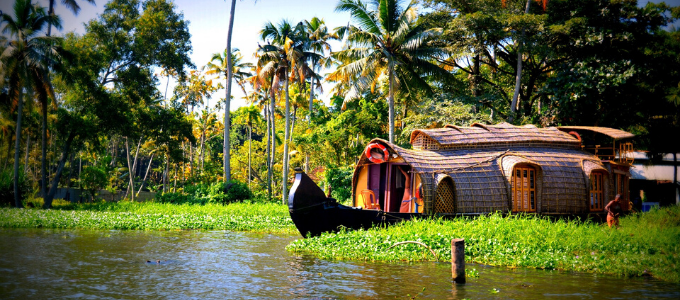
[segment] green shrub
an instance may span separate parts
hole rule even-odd
[[[231,181],[227,183],[217,182],[210,184],[203,184],[189,185],[184,188],[184,193],[168,193],[156,195],[156,202],[163,203],[186,204],[205,204],[209,203],[226,204],[248,200],[253,198],[253,194],[247,186],[247,184],[236,181]]]
[[[193,204],[194,200],[192,196],[190,195],[185,194],[181,193],[157,193],[155,196],[154,202],[160,203],[179,204]]]
[[[107,171],[103,168],[95,166],[86,166],[82,171],[80,176],[82,186],[88,196],[94,201],[98,195],[100,190],[107,186],[108,180]]]
[[[0,205],[3,206],[10,205],[14,205],[14,174],[13,169],[9,168],[0,173]],[[23,172],[23,168],[19,168],[19,188],[22,199],[26,198],[30,190],[30,188]]]
[[[350,166],[344,167],[339,167],[332,165],[327,167],[324,174],[324,178],[325,182],[329,184],[331,188],[331,196],[337,200],[341,203],[347,202],[351,197],[352,178],[354,169]]]

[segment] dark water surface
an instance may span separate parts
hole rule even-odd
[[[497,268],[468,264],[467,269],[477,269],[480,277],[469,279],[466,285],[452,285],[450,263],[371,263],[326,261],[307,256],[292,255],[285,250],[285,246],[298,236],[280,236],[221,231],[106,231],[27,229],[0,229],[0,299],[301,299],[403,299],[416,295],[418,299],[680,299],[680,285],[640,278],[627,279],[610,276],[538,270]]]

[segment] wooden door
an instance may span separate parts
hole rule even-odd
[[[604,189],[603,185],[604,181],[603,179],[604,175],[598,172],[592,172],[590,176],[590,211],[603,211],[604,195]]]
[[[536,212],[536,169],[530,166],[520,166],[514,168],[513,175],[512,190],[513,188],[513,212]]]

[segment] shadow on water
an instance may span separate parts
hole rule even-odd
[[[296,256],[287,252],[284,247],[297,237],[218,231],[113,231],[18,229],[0,229],[0,299],[58,299],[69,298],[92,299],[361,299],[402,299],[415,296],[419,299],[636,299],[680,299],[680,285],[642,278],[625,279],[603,275],[524,269],[509,269],[467,264],[468,269],[477,269],[480,277],[470,278],[465,285],[452,284],[449,263],[382,263],[327,261],[308,256]]]

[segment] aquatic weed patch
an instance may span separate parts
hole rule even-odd
[[[318,237],[297,240],[288,245],[288,250],[313,254],[326,259],[385,261],[430,261],[435,259],[428,249],[415,244],[408,244],[388,249],[396,243],[406,241],[418,241],[431,247],[440,261],[450,261],[450,240],[456,238],[464,238],[466,243],[466,260],[470,262],[500,266],[540,268],[616,274],[627,276],[643,276],[648,274],[667,281],[680,282],[680,260],[677,253],[680,248],[680,208],[674,207],[622,218],[620,229],[610,229],[606,225],[585,221],[552,221],[547,218],[530,215],[518,215],[504,216],[496,214],[474,218],[436,219],[424,219],[404,222],[392,227],[353,231],[344,231],[337,234],[324,234]]]
[[[122,202],[120,203],[108,203],[69,205],[48,210],[40,209],[24,209],[0,208],[0,227],[23,228],[71,228],[135,230],[208,229],[263,232],[272,233],[294,233],[296,230],[288,214],[286,206],[275,204],[250,204],[238,203],[226,205],[217,204],[197,205],[181,205],[150,203],[140,203]]]

